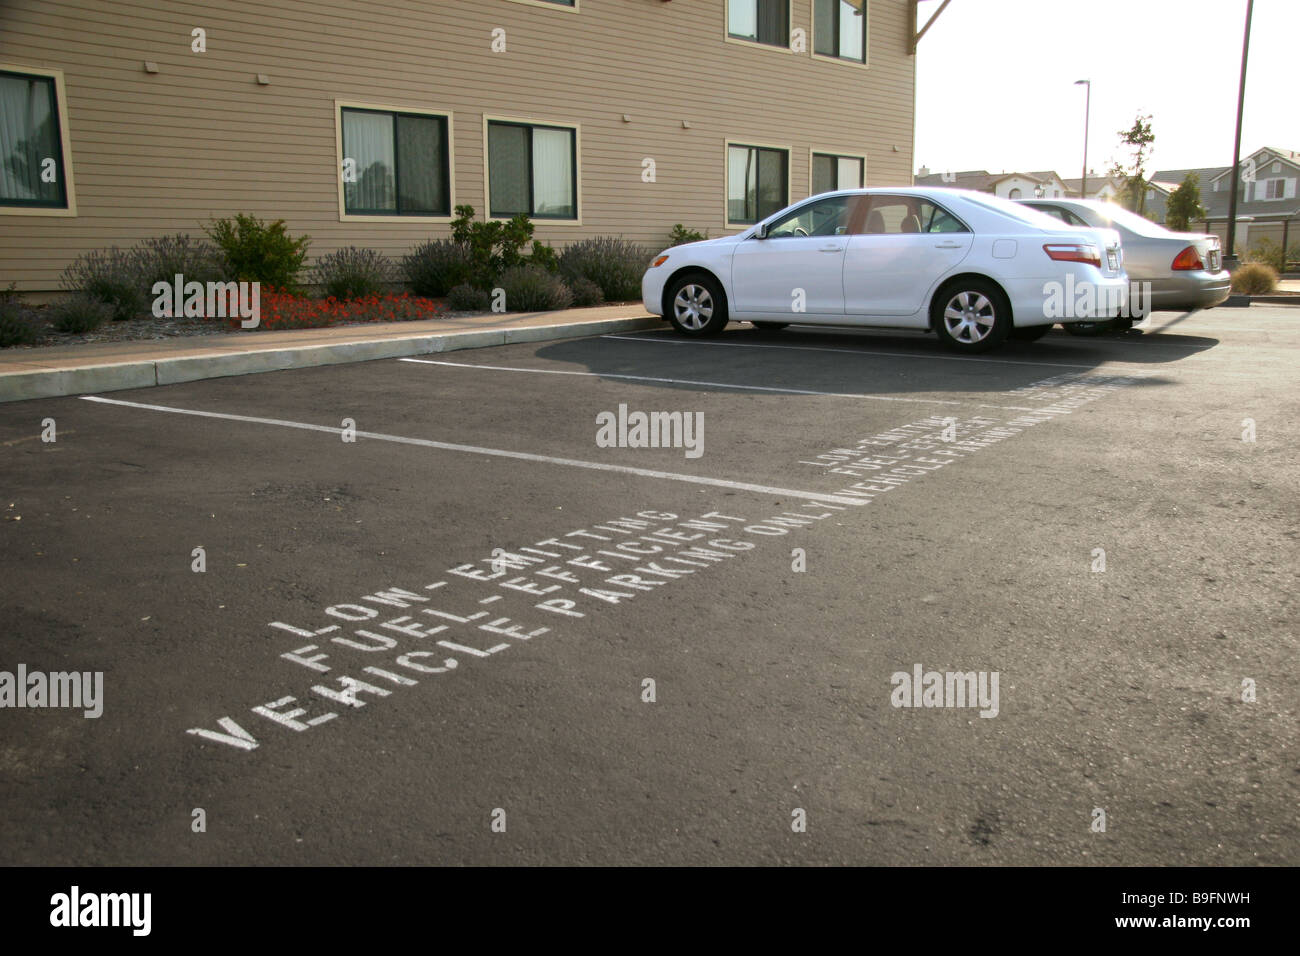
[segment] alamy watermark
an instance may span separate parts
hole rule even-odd
[[[25,664],[18,664],[16,672],[0,671],[0,708],[67,708],[82,709],[85,718],[99,718],[103,711],[103,672],[54,672],[28,671]]]
[[[952,672],[924,671],[923,666],[917,662],[911,672],[896,672],[891,675],[891,705],[896,708],[946,707],[953,708],[979,707],[982,719],[996,717],[999,712],[999,672]]]
[[[56,927],[129,927],[134,936],[148,936],[151,931],[151,893],[83,893],[77,885],[73,885],[68,893],[58,893],[51,896],[50,925]]]
[[[618,447],[631,448],[684,448],[686,458],[699,458],[703,453],[703,412],[629,411],[626,403],[620,403],[617,412],[603,411],[596,415],[597,430],[596,445],[602,448]]]
[[[1133,282],[1125,287],[1108,286],[1103,288],[1089,281],[1076,282],[1073,275],[1067,273],[1063,282],[1052,280],[1043,285],[1044,314],[1047,318],[1059,320],[1092,320],[1118,318],[1141,320],[1151,313],[1151,281]]]
[[[205,284],[197,281],[185,282],[183,274],[176,274],[171,284],[162,279],[153,285],[151,292],[155,297],[151,311],[155,318],[185,317],[190,318],[241,318],[241,328],[250,329],[260,325],[260,281],[222,282],[209,281]]]

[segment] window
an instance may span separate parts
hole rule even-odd
[[[59,111],[58,82],[56,76],[0,71],[0,206],[28,209],[47,209],[70,210],[67,162],[62,121]]]
[[[814,0],[814,52],[819,55],[866,64],[867,19],[866,0]]]
[[[1022,191],[1018,188],[1012,188],[1008,194],[1008,198],[1012,200],[1016,200],[1022,198]]]
[[[1277,199],[1284,198],[1284,179],[1271,179],[1266,181],[1266,190],[1264,198],[1269,199]]]
[[[1035,205],[1033,208],[1048,215],[1059,219],[1066,224],[1071,224],[1066,211],[1060,207]]]
[[[864,183],[864,161],[862,157],[841,156],[815,153],[812,156],[812,178],[811,191],[813,195],[833,190],[861,188]]]
[[[789,0],[727,0],[727,28],[729,37],[781,47],[788,49],[790,43]]]
[[[963,223],[945,210],[928,201],[917,197],[899,196],[873,196],[865,230],[866,234],[960,233],[969,231]]]
[[[818,237],[845,235],[860,228],[862,220],[859,216],[856,222],[851,222],[863,201],[861,196],[836,196],[802,205],[770,225],[767,231],[767,238]]]
[[[445,217],[450,214],[451,198],[448,135],[448,118],[444,116],[388,111],[344,106],[340,110],[344,212],[349,215]]]
[[[490,215],[496,217],[509,217],[522,213],[534,218],[573,220],[578,219],[577,196],[576,129],[505,121],[488,121],[488,174]]]
[[[727,191],[727,219],[730,224],[754,224],[788,205],[788,150],[733,144],[728,144]]]
[[[1045,205],[1034,205],[1032,208],[1038,211],[1059,219],[1067,225],[1076,226],[1087,226],[1088,224],[1078,216],[1062,207]]]

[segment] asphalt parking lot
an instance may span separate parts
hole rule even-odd
[[[103,672],[102,717],[67,709],[0,709],[0,864],[676,864],[1300,864],[1297,583],[1300,308],[1258,307],[1151,317],[1140,334],[1085,340],[1060,333],[975,358],[944,353],[930,335],[736,327],[706,343],[656,331],[281,372],[0,406],[4,670]],[[682,446],[602,447],[598,415],[640,412],[683,412]],[[934,672],[977,673],[984,701],[930,700],[904,700]]]

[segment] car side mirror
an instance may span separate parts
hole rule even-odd
[[[761,240],[767,238],[768,232],[767,226],[765,223],[757,226],[753,237]]]

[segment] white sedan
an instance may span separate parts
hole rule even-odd
[[[1055,323],[1113,318],[1127,301],[1128,280],[1123,269],[1119,235],[1113,229],[1070,229],[1057,219],[985,193],[953,189],[908,187],[849,190],[824,193],[794,204],[738,234],[671,247],[656,257],[642,279],[644,308],[665,318],[683,335],[702,336],[720,333],[729,320],[748,321],[761,328],[780,328],[791,323],[932,330],[952,349],[980,353],[1011,338],[1037,340]]]

